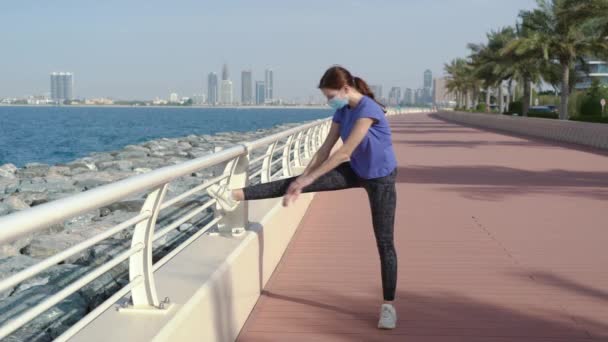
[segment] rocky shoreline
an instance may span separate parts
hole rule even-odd
[[[134,175],[144,173],[164,166],[177,164],[215,152],[243,141],[250,141],[298,126],[304,123],[291,123],[249,132],[226,132],[213,135],[193,135],[177,138],[163,138],[126,146],[118,151],[96,152],[68,163],[53,165],[30,163],[20,169],[9,163],[0,166],[0,217],[5,215],[87,190]],[[0,280],[138,214],[146,194],[139,194],[132,197],[52,226],[45,230],[6,245],[0,245]],[[107,261],[129,246],[132,229],[128,229],[0,294],[0,325]],[[116,267],[12,334],[5,341],[51,341],[128,282],[128,271],[126,262]],[[212,218],[211,211],[207,209],[155,243],[154,259],[158,260]],[[178,195],[220,172],[224,169],[216,166],[170,182],[167,193],[167,199]],[[160,227],[200,204],[206,198],[192,196],[187,200],[164,210],[157,221]],[[256,151],[259,156],[266,151]]]

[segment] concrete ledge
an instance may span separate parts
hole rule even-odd
[[[146,314],[120,313],[115,309],[118,305],[111,307],[71,339],[75,341],[234,341],[258,299],[261,291],[276,267],[314,196],[314,192],[301,195],[297,202],[287,208],[282,207],[280,198],[252,201],[248,201],[250,226],[242,237],[230,237],[203,235],[168,262],[154,274],[159,298],[170,297],[173,307],[165,314]],[[127,295],[116,304],[127,300]]]
[[[570,121],[538,118],[520,117],[492,114],[453,112],[440,112],[433,115],[445,120],[486,128],[490,128],[502,131],[511,132],[534,137],[539,137],[561,142],[572,143],[580,145],[608,150],[608,125],[604,124]]]

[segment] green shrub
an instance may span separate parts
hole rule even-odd
[[[480,103],[476,106],[475,110],[478,112],[486,112],[486,104],[484,103]]]
[[[517,114],[522,115],[523,111],[523,105],[522,101],[515,101],[510,103],[509,108],[508,114],[512,114],[517,113]]]
[[[575,121],[589,122],[598,123],[603,123],[608,124],[608,117],[594,116],[574,116],[576,117],[571,117],[570,120]]]
[[[601,99],[604,99],[608,101],[608,87],[601,85],[597,79],[592,83],[592,86],[584,93],[583,97],[580,101],[580,117],[598,116],[602,116],[602,108],[600,102]]]
[[[585,93],[582,91],[577,91],[575,90],[570,94],[568,108],[568,113],[570,117],[579,116],[580,116],[581,102],[583,100]]]

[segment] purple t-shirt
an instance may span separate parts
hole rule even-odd
[[[389,174],[393,171],[397,164],[392,144],[390,127],[381,106],[369,97],[363,96],[357,105],[351,109],[348,105],[336,111],[333,116],[332,120],[340,125],[340,135],[343,141],[346,141],[357,119],[365,117],[376,119],[361,142],[355,149],[350,158],[350,162],[353,169],[361,178],[368,179],[383,177]]]

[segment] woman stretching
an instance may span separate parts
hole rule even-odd
[[[239,201],[274,198],[283,196],[283,206],[287,206],[298,198],[299,193],[331,191],[359,187],[364,188],[368,195],[372,216],[373,227],[380,258],[383,295],[384,302],[381,306],[378,328],[387,329],[395,329],[397,316],[393,303],[395,295],[397,278],[397,258],[393,236],[396,202],[395,178],[397,173],[396,160],[392,144],[390,127],[385,117],[384,107],[376,101],[367,84],[361,78],[353,77],[349,71],[339,66],[333,66],[326,71],[319,83],[319,87],[328,100],[328,104],[336,110],[333,116],[330,132],[301,175],[246,187],[241,189],[227,189],[226,185],[213,185],[208,188],[208,193],[217,200],[221,208],[226,211],[234,210]],[[340,136],[345,143],[330,156],[330,152]]]

